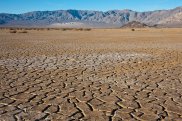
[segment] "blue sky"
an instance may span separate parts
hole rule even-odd
[[[0,13],[23,13],[31,11],[35,11],[52,10],[59,10],[63,9],[64,10],[69,9],[88,10],[98,10],[102,11],[113,10],[130,9],[138,11],[147,11],[161,9],[169,9],[174,8],[178,6],[182,6],[182,0],[0,0]]]

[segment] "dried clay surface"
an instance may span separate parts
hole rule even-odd
[[[75,120],[88,121],[182,121],[182,33],[182,29],[139,29],[132,31],[129,29],[93,29],[90,31],[78,31],[70,30],[66,31],[58,30],[30,30],[26,33],[11,33],[7,30],[0,30],[0,121],[71,121]]]

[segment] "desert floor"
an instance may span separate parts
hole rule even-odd
[[[129,29],[92,29],[91,31],[65,30],[28,30],[28,33],[10,33],[9,30],[0,30],[0,120],[9,121],[19,120],[34,121],[44,120],[61,121],[71,120],[106,121],[118,121],[122,120],[135,121],[139,121],[143,120],[150,121],[160,120],[171,121],[182,121],[182,29],[136,29],[134,32]]]

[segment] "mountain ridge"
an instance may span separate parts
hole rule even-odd
[[[84,23],[79,25],[81,25],[89,27],[120,27],[128,23],[128,22],[137,21],[151,26],[154,25],[159,25],[165,27],[182,27],[182,7],[175,7],[177,8],[166,10],[160,10],[141,12],[134,11],[129,9],[119,10],[111,10],[103,12],[104,11],[84,10],[78,10],[72,9],[66,10],[44,11],[36,11],[28,12],[20,14],[16,14],[0,13],[0,26],[5,27],[10,26],[37,27],[50,27],[53,25],[57,24],[61,25],[57,27],[62,27],[61,24],[67,25],[78,22],[79,23]],[[69,24],[64,24],[67,23]]]

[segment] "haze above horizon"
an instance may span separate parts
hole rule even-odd
[[[138,11],[140,12],[145,11],[161,10],[166,9],[171,9],[180,6],[182,6],[182,0],[43,0],[0,0],[0,13],[16,13],[16,14],[28,12],[33,11],[41,11],[64,10],[70,9],[83,10],[96,10],[100,11],[117,10],[128,9]]]

